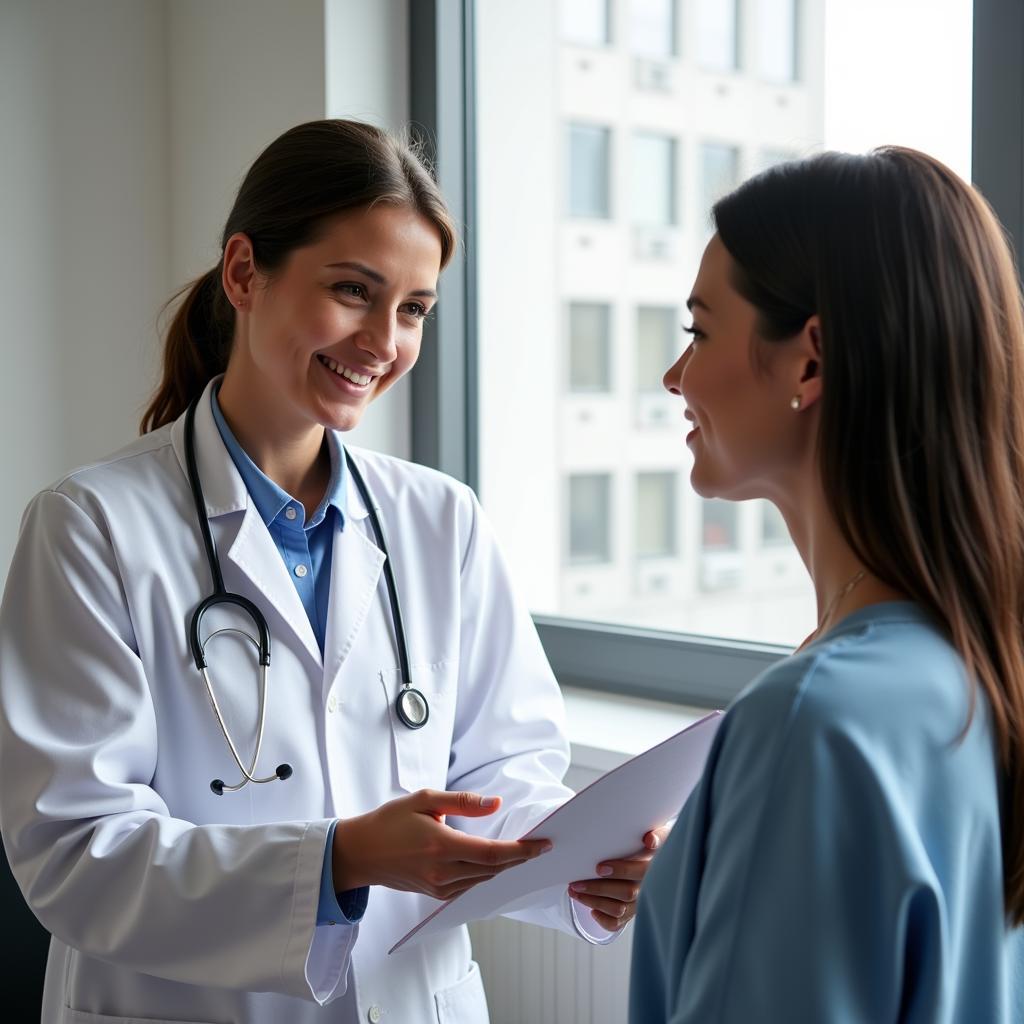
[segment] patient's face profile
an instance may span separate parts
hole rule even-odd
[[[795,456],[794,417],[789,405],[793,392],[788,375],[774,371],[787,343],[771,343],[760,351],[767,358],[754,360],[755,346],[766,346],[756,334],[757,310],[733,287],[733,260],[716,233],[706,247],[688,303],[692,317],[692,342],[664,376],[665,388],[686,400],[686,415],[693,427],[686,439],[694,458],[690,483],[701,496],[738,500],[775,495],[779,478]]]

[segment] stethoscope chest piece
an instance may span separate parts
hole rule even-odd
[[[410,686],[405,686],[396,701],[396,712],[401,722],[410,729],[418,729],[423,727],[429,719],[429,707],[426,697],[418,690]]]

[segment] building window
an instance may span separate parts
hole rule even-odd
[[[569,476],[569,531],[568,544],[569,562],[574,565],[604,563],[610,560],[610,513],[611,479],[610,474],[577,474]]]
[[[794,81],[798,78],[797,59],[797,0],[760,0],[755,6],[755,18],[752,36],[756,51],[756,66],[758,75],[768,81],[786,83]]]
[[[762,526],[762,544],[766,546],[773,546],[788,545],[790,541],[790,536],[784,518],[776,506],[772,502],[765,501],[761,504],[763,509]]]
[[[701,203],[702,215],[706,220],[706,225],[710,230],[711,222],[711,208],[717,200],[733,190],[739,183],[739,150],[735,146],[713,143],[701,144]]]
[[[673,472],[644,472],[637,475],[636,498],[635,541],[637,556],[641,558],[668,558],[676,555],[676,503],[677,475]]]
[[[665,373],[678,357],[680,344],[677,312],[674,307],[638,307],[636,326],[637,386],[640,393],[659,393],[662,389],[662,379]]]
[[[564,41],[577,45],[596,47],[606,46],[611,42],[609,10],[609,0],[561,0],[561,34]]]
[[[574,303],[569,304],[569,388],[571,392],[585,393],[606,392],[610,390],[611,371],[610,306],[602,303]]]
[[[570,217],[575,218],[606,219],[610,217],[610,129],[600,126],[574,123],[569,126],[569,169],[568,196]]]
[[[632,151],[633,155],[632,168],[633,218],[634,224],[648,226],[669,226],[675,224],[675,168],[676,164],[675,139],[660,134],[636,132],[633,137]]]
[[[699,64],[707,70],[729,72],[738,69],[738,0],[698,0],[696,14],[696,57]]]
[[[705,552],[734,551],[738,549],[738,503],[717,499],[705,499],[702,503],[702,547]]]
[[[630,11],[632,51],[638,56],[655,59],[669,59],[675,55],[675,0],[632,0]]]

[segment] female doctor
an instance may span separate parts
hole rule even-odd
[[[168,331],[162,381],[144,417],[142,439],[43,490],[27,509],[0,613],[0,809],[8,860],[33,911],[53,936],[44,993],[44,1022],[184,1021],[195,1022],[487,1022],[486,1000],[464,926],[387,956],[387,950],[441,900],[545,850],[545,844],[515,841],[570,794],[561,781],[568,761],[559,694],[527,613],[515,600],[488,526],[469,488],[431,470],[340,443],[370,403],[411,369],[456,235],[436,186],[413,152],[375,127],[324,120],[293,128],[268,147],[247,174],[223,232],[221,262],[188,290]],[[639,883],[660,835],[637,836],[638,857],[596,866],[599,877],[539,897],[522,918],[606,942],[632,917]]]

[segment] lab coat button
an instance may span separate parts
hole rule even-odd
[[[295,520],[297,516],[297,512],[295,508],[290,506],[285,509],[285,515],[288,520]]]
[[[381,1007],[376,1005],[373,1005],[369,1008],[367,1016],[370,1024],[379,1024],[383,1017],[383,1011]]]
[[[329,698],[327,704],[328,711],[331,713],[335,712],[337,708],[337,699],[336,695],[332,694]]]
[[[294,572],[296,576],[300,578],[304,578],[307,574],[308,570],[306,566],[302,564],[300,564],[295,567]]]

